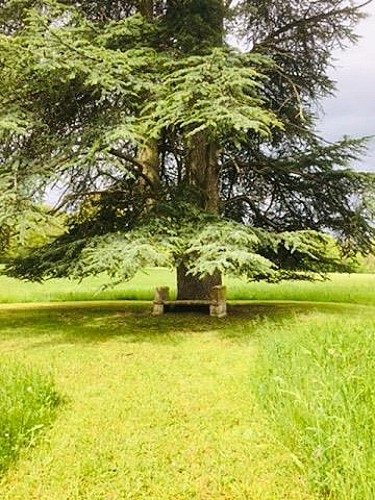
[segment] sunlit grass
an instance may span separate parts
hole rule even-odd
[[[175,290],[175,274],[166,269],[150,269],[145,273],[139,273],[133,280],[113,288],[101,289],[107,280],[103,277],[95,277],[89,278],[80,283],[65,279],[49,281],[43,284],[25,282],[0,276],[0,303],[31,302],[105,300],[152,300],[156,286],[169,286],[174,294]],[[230,300],[281,300],[370,304],[375,304],[375,274],[335,274],[330,276],[329,280],[322,282],[284,282],[279,284],[255,283],[246,283],[245,281],[228,278],[226,282],[228,289],[228,296]]]
[[[0,483],[0,498],[8,500],[21,499],[62,500],[79,499],[233,499],[290,500],[330,498],[372,500],[374,480],[374,360],[375,308],[367,304],[374,303],[374,275],[333,276],[332,283],[266,285],[262,284],[244,285],[239,298],[244,299],[247,292],[255,301],[242,305],[230,305],[228,317],[220,320],[197,314],[169,314],[158,318],[150,317],[150,303],[117,301],[93,302],[93,291],[102,282],[95,278],[82,286],[88,302],[36,304],[38,300],[71,300],[76,297],[65,280],[49,283],[31,294],[33,285],[0,278],[2,297],[14,298],[0,306],[0,350],[6,360],[18,359],[41,373],[52,372],[58,392],[64,394],[65,402],[52,428],[45,432],[37,446],[21,451],[19,460],[6,474]],[[172,276],[164,269],[137,278],[139,290],[171,283]],[[27,288],[31,302],[27,304],[11,304],[20,301]],[[233,281],[228,283],[232,291],[238,283]],[[258,301],[266,293],[269,301]],[[127,285],[130,294],[134,282]],[[349,301],[364,302],[358,306]]]
[[[248,384],[257,349],[256,340],[264,317],[294,317],[294,310],[269,308],[234,309],[230,320],[220,320],[188,314],[168,315],[162,318],[151,318],[147,306],[139,305],[132,309],[118,303],[104,307],[53,307],[40,310],[15,308],[11,310],[0,310],[0,347],[4,353],[22,358],[41,370],[52,369],[58,390],[64,393],[66,401],[53,427],[39,446],[24,453],[15,468],[7,473],[0,485],[0,498],[9,500],[25,498],[50,499],[142,498],[165,499],[205,498],[297,499],[310,498],[304,482],[295,471],[292,459],[269,433]]]
[[[235,280],[228,281],[229,293],[230,297],[235,300],[276,300],[318,302],[329,302],[363,304],[370,304],[375,305],[375,274],[331,274],[326,281],[312,282],[294,281],[275,284],[268,284],[263,282],[248,284]]]
[[[155,286],[167,286],[174,287],[174,278],[172,273],[166,269],[150,269],[144,273],[140,273],[132,280],[114,288],[103,287],[109,283],[109,278],[104,277],[93,277],[85,279],[81,282],[68,279],[55,279],[42,283],[29,282],[6,277],[0,275],[0,303],[14,303],[64,301],[109,300],[152,300],[154,293]]]

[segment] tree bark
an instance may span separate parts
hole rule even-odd
[[[196,194],[199,206],[204,211],[212,215],[219,215],[219,175],[218,162],[219,150],[217,144],[209,138],[206,132],[202,131],[193,136],[192,143],[187,145],[186,166],[186,183]],[[182,5],[175,0],[169,4],[171,18],[175,19],[178,13],[180,33],[189,39],[196,37],[196,42],[190,43],[195,53],[206,52],[207,46],[216,47],[223,45],[224,29],[224,0],[190,0]],[[177,296],[178,300],[191,299],[209,299],[212,287],[223,283],[221,275],[218,271],[212,275],[201,278],[187,274],[188,262],[185,260],[177,266]],[[199,30],[196,30],[196,21],[200,17]],[[187,10],[181,19],[181,8]],[[201,26],[206,26],[206,32],[201,31]],[[184,41],[182,36],[181,47],[184,48]]]
[[[153,10],[154,4],[153,0],[140,0],[139,3],[139,11],[148,21],[152,21],[153,17]]]
[[[187,268],[183,262],[177,268],[177,300],[209,300],[212,288],[212,287],[222,284],[222,278],[220,273],[216,273],[212,275],[201,278],[187,274]]]
[[[219,215],[218,156],[218,149],[215,143],[209,141],[204,133],[198,133],[194,138],[194,144],[190,145],[186,164],[186,178],[188,185],[196,191],[200,207],[204,211],[213,215]],[[188,269],[186,260],[177,266],[177,300],[208,300],[213,286],[222,284],[222,275],[218,272],[211,275],[201,278],[187,274]]]
[[[155,140],[149,140],[147,145],[143,146],[138,153],[137,158],[137,162],[142,165],[142,172],[145,179],[140,178],[141,187],[146,191],[146,189],[151,189],[156,198],[160,189],[160,173],[159,156],[158,145]],[[148,182],[146,184],[145,180],[146,178]]]
[[[188,146],[188,152],[186,162],[186,179],[187,183],[196,193],[199,205],[202,210],[213,215],[219,215],[219,200],[218,151],[217,145],[212,141],[208,140],[204,132],[198,132],[193,139],[194,143]]]

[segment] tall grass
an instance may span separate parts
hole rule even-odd
[[[0,359],[0,476],[17,457],[23,447],[33,444],[41,430],[51,423],[59,398],[55,390],[52,380],[36,371],[5,359]]]
[[[152,300],[156,286],[170,286],[172,296],[176,294],[175,274],[167,269],[159,268],[157,269],[148,269],[146,273],[140,273],[132,280],[112,288],[103,289],[103,285],[109,281],[105,276],[87,278],[81,282],[65,279],[51,280],[42,284],[26,282],[5,277],[0,275],[0,303],[51,302],[106,300]],[[375,274],[335,274],[330,276],[329,280],[322,282],[284,282],[279,284],[257,283],[249,283],[244,280],[228,278],[226,282],[229,300],[253,300],[266,301],[270,300],[336,302],[346,303],[369,304],[375,305]]]
[[[343,500],[349,499],[373,500],[375,496],[375,351],[374,343],[375,319],[346,321],[331,317],[324,321],[285,323],[282,329],[271,330],[260,340],[262,348],[252,382],[264,410],[280,440],[293,456],[296,465],[316,497]]]
[[[287,281],[276,284],[271,284],[263,282],[251,283],[247,283],[241,280],[228,280],[228,288],[230,300],[255,300],[266,301],[273,300],[323,302],[332,302],[375,305],[375,274],[331,274],[326,281],[311,282],[297,281]]]

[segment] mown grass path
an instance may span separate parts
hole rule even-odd
[[[37,446],[24,451],[19,461],[0,479],[0,498],[8,500],[135,499],[276,499],[316,499],[304,476],[298,458],[275,432],[255,393],[252,381],[259,358],[259,347],[265,338],[272,344],[272,338],[292,333],[296,336],[303,325],[316,325],[315,335],[327,325],[365,324],[375,328],[375,308],[367,305],[278,302],[261,302],[231,306],[229,318],[218,320],[203,315],[181,314],[152,318],[149,314],[150,303],[117,301],[49,304],[4,304],[0,306],[0,350],[4,355],[33,366],[43,372],[51,372],[65,401],[52,428],[45,432]]]
[[[5,499],[96,499],[139,498],[172,499],[179,498],[308,498],[303,483],[296,474],[289,455],[274,440],[256,409],[249,383],[256,353],[256,337],[259,333],[259,311],[238,310],[231,320],[213,321],[210,317],[185,315],[151,319],[143,305],[129,311],[118,305],[86,309],[70,307],[36,310],[25,309],[1,310],[0,345],[2,352],[32,364],[42,370],[52,370],[58,389],[66,396],[66,403],[56,422],[37,447],[26,451],[16,466],[1,481],[0,496]]]

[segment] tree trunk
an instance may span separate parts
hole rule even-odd
[[[177,300],[209,300],[212,288],[212,287],[222,284],[222,278],[220,273],[201,278],[187,274],[187,267],[182,263],[177,268]]]
[[[153,0],[140,0],[138,8],[139,8],[139,12],[149,21],[152,21],[153,17],[153,12],[154,4]]]
[[[214,215],[219,215],[219,175],[218,162],[219,150],[217,144],[203,131],[197,133],[192,139],[192,143],[187,145],[186,165],[186,183],[196,194],[200,208],[207,213]],[[224,0],[190,0],[181,7],[180,2],[173,1],[169,4],[172,19],[180,19],[180,28],[181,35],[187,35],[191,38],[196,38],[195,42],[191,44],[195,53],[204,53],[207,49],[207,45],[214,47],[223,46],[224,27],[223,23],[224,15]],[[180,264],[177,269],[177,296],[178,300],[190,299],[194,300],[209,299],[212,287],[223,284],[221,274],[217,272],[210,276],[200,278],[187,274],[188,266],[186,261]],[[200,30],[196,30],[196,21],[200,17]],[[206,26],[206,32],[201,31],[202,26]],[[187,11],[181,14],[181,8]],[[181,45],[183,49],[184,43],[182,39]]]
[[[155,140],[149,140],[147,144],[142,147],[138,153],[137,158],[138,163],[142,165],[142,173],[143,177],[140,178],[140,185],[144,193],[148,193],[151,197],[157,199],[160,188],[160,172],[158,145]]]
[[[186,176],[188,184],[196,191],[200,206],[204,211],[213,215],[219,215],[218,159],[218,149],[212,141],[208,141],[204,133],[198,133],[194,138],[194,144],[190,146],[189,152],[187,156],[186,171]],[[213,286],[222,285],[222,275],[218,272],[212,275],[201,278],[187,274],[186,261],[177,267],[177,300],[208,300]]]
[[[219,200],[218,155],[219,151],[215,143],[207,138],[205,132],[198,132],[193,138],[193,144],[188,145],[188,151],[186,163],[186,179],[187,183],[196,193],[199,205],[202,210],[213,215],[219,215]]]

